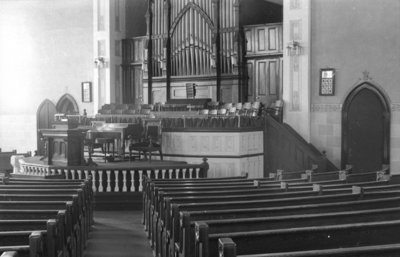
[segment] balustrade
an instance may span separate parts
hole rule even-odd
[[[165,179],[176,178],[194,178],[207,177],[208,168],[209,167],[205,158],[202,164],[187,164],[183,163],[175,164],[168,164],[164,167],[150,168],[137,168],[127,167],[116,169],[86,166],[72,167],[60,167],[27,163],[21,163],[21,173],[29,175],[46,176],[63,175],[66,180],[87,179],[91,178],[93,192],[141,192],[143,189],[143,176],[147,176],[153,178],[161,178]]]

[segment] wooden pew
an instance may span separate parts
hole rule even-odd
[[[348,188],[348,192],[351,192],[351,187],[350,189],[349,185],[344,184],[340,186],[344,187],[347,186]],[[156,234],[161,235],[161,233],[157,232],[159,233],[154,232],[153,234]],[[152,238],[152,240],[158,241],[160,240],[156,239]],[[333,192],[331,193],[339,193],[337,192],[331,191]],[[158,208],[162,210],[165,208]],[[339,191],[341,190],[337,190],[335,191]],[[222,197],[218,197],[219,199]],[[207,200],[205,199],[203,199],[206,200],[207,202],[208,198]],[[167,213],[170,211],[165,212]],[[327,190],[326,193],[328,192]],[[197,188],[196,190],[198,190]],[[205,194],[207,194],[206,192]]]
[[[51,180],[35,179],[35,181],[24,179],[17,179],[13,178],[6,181],[7,185],[0,185],[0,205],[4,208],[11,207],[8,213],[4,210],[0,211],[0,217],[9,215],[19,209],[19,213],[14,215],[20,219],[14,222],[20,223],[23,216],[27,214],[31,217],[39,214],[48,218],[49,211],[54,215],[55,210],[64,209],[65,229],[57,228],[60,232],[65,231],[64,239],[57,243],[60,247],[68,248],[69,251],[68,256],[82,256],[83,249],[91,223],[91,219],[88,219],[88,209],[91,209],[93,193],[91,185],[87,182],[90,180],[81,181]],[[30,221],[24,221],[25,225]],[[34,210],[42,208],[44,210]],[[34,215],[30,212],[35,212]]]
[[[235,181],[227,183],[217,183],[207,184],[209,183],[192,184],[188,187],[187,184],[178,185],[174,184],[170,185],[163,185],[159,187],[155,186],[151,189],[150,196],[151,197],[147,197],[147,203],[145,209],[146,220],[145,227],[147,231],[152,232],[151,223],[155,214],[155,203],[157,200],[159,191],[177,192],[196,191],[200,191],[205,192],[213,190],[232,190],[240,188],[243,189],[250,189],[260,187],[272,187],[279,188],[281,187],[280,182],[273,181],[257,180],[247,180],[242,182]],[[305,179],[299,180],[288,180],[287,182],[295,183],[296,182],[305,181]],[[151,235],[149,233],[149,238]]]
[[[0,212],[0,223],[6,220],[12,220],[15,222],[30,220],[53,219],[57,220],[57,231],[59,238],[57,244],[63,248],[61,248],[64,253],[70,252],[73,250],[67,248],[68,244],[67,236],[69,236],[66,231],[68,226],[72,226],[71,224],[67,224],[67,220],[65,214],[65,210],[34,210],[30,209],[22,210],[15,210],[11,209],[7,210],[1,209]]]
[[[279,216],[239,219],[215,220],[196,222],[196,232],[195,241],[196,256],[201,256],[201,253],[210,253],[210,255],[203,255],[203,257],[212,256],[217,256],[218,252],[218,238],[213,235],[233,233],[238,235],[242,232],[246,233],[249,231],[275,230],[292,229],[304,227],[313,227],[346,224],[385,221],[395,220],[399,222],[400,212],[399,206],[398,208],[381,209],[327,213]],[[195,256],[193,251],[192,254],[185,253],[185,256]]]
[[[179,241],[175,249],[177,252],[175,256],[179,255],[186,256],[188,251],[194,247],[195,229],[195,222],[210,220],[237,219],[243,219],[263,217],[268,217],[290,215],[329,213],[349,211],[353,211],[368,210],[374,208],[378,209],[389,208],[396,208],[400,207],[400,197],[394,197],[392,198],[365,200],[358,200],[346,202],[339,202],[315,204],[310,204],[276,207],[255,208],[241,209],[232,209],[213,211],[188,211],[180,212],[180,226]]]
[[[2,251],[2,257],[34,257],[32,256],[39,257],[45,257],[45,254],[43,250],[45,243],[45,239],[43,235],[43,231],[36,231],[32,232],[28,231],[22,231],[18,232],[0,232],[0,241],[5,245],[3,246],[0,245],[0,254]]]
[[[245,254],[273,253],[297,251],[305,251],[314,250],[333,249],[358,246],[370,246],[388,244],[398,244],[400,240],[398,236],[398,232],[400,228],[400,220],[393,220],[389,221],[383,221],[321,226],[282,229],[229,233],[209,234],[210,243],[218,240],[214,240],[213,237],[224,238],[231,238],[236,245],[236,254],[240,255]],[[210,252],[202,252],[199,257],[214,256],[218,256],[218,245],[215,246],[210,244],[206,249],[210,249]]]
[[[163,192],[165,191],[174,194],[175,198],[169,197],[165,197],[169,199],[171,204],[174,201],[189,201],[203,202],[218,201],[222,200],[221,198],[231,201],[236,200],[254,200],[255,197],[260,198],[279,197],[279,194],[275,194],[286,190],[285,188],[281,189],[280,186],[280,182],[276,182],[273,184],[267,184],[270,186],[263,188],[265,187],[258,188],[258,186],[249,186],[245,185],[242,187],[239,185],[233,186],[229,183],[227,187],[222,184],[217,184],[212,187],[210,186],[190,187],[189,190],[195,190],[190,192],[191,195],[186,197],[178,197],[180,193],[184,193],[187,188],[188,187],[159,188],[160,192],[158,203],[155,203],[150,206],[150,213],[148,218],[149,222],[149,236],[153,245],[160,241],[155,235],[162,235],[165,221],[165,217],[164,212],[160,212],[160,210],[166,210],[169,212],[168,206],[164,203]],[[319,193],[313,192],[311,189],[304,193],[304,195],[316,195]],[[248,191],[244,194],[247,191],[241,191],[237,192],[234,190],[229,190],[237,188]],[[206,192],[209,190],[221,190],[219,191]],[[205,196],[198,194],[205,193]],[[286,197],[290,196],[290,194],[284,196]],[[155,252],[158,252],[157,247]],[[192,195],[193,192],[196,195]],[[297,193],[292,195],[298,195]]]
[[[220,238],[219,241],[219,256],[222,257],[328,257],[353,257],[357,256],[368,257],[396,257],[400,255],[400,243],[388,244],[371,245],[367,246],[344,247],[333,249],[322,249],[318,250],[298,251],[287,252],[271,253],[260,254],[252,255],[236,255],[236,244],[229,238]]]
[[[47,256],[65,256],[64,245],[63,230],[60,231],[58,228],[60,228],[59,221],[55,219],[51,219],[47,220],[46,219],[34,220],[28,219],[30,220],[0,220],[0,231],[4,232],[29,231],[33,232],[37,230],[44,231],[42,234],[45,240],[45,244],[44,248]]]
[[[80,218],[84,220],[88,233],[90,227],[93,223],[93,193],[90,186],[89,190],[86,184],[68,185],[70,184],[62,185],[50,185],[47,183],[40,183],[42,184],[28,185],[0,185],[0,193],[6,193],[8,192],[18,194],[16,193],[37,194],[65,194],[63,193],[78,194],[78,207]]]
[[[12,172],[13,168],[10,162],[11,158],[11,156],[16,154],[16,150],[12,150],[14,151],[6,152],[1,152],[0,150],[0,173],[7,174],[11,172]]]
[[[84,191],[81,189],[52,189],[30,188],[24,187],[24,189],[19,188],[15,189],[8,185],[6,190],[0,185],[0,200],[5,200],[12,199],[18,201],[28,201],[32,200],[43,201],[72,200],[74,205],[73,210],[74,219],[77,223],[79,227],[79,231],[81,231],[82,244],[85,245],[88,235],[90,227],[90,219],[89,215],[91,206],[85,198],[83,194]]]
[[[77,223],[77,218],[74,211],[74,206],[73,201],[32,201],[0,201],[0,208],[5,210],[10,209],[15,210],[19,210],[22,212],[25,210],[52,210],[65,210],[65,218],[66,222],[65,231],[65,241],[67,242],[67,246],[73,256],[81,256],[82,250],[83,250],[81,246],[82,242],[81,237],[82,234],[79,227]]]
[[[197,213],[192,213],[193,217],[192,218],[190,212],[180,212],[179,230],[173,227],[173,232],[178,231],[178,235],[174,235],[174,238],[179,238],[178,244],[174,243],[178,250],[182,251],[190,249],[190,245],[182,246],[183,239],[187,242],[191,242],[194,235],[194,221],[197,220],[218,219],[238,217],[251,217],[255,216],[259,218],[260,214],[252,209],[250,212],[243,212],[245,210],[239,210],[242,211],[238,213],[234,210],[230,210],[230,212],[226,212],[222,211],[217,213],[213,212],[213,216],[207,218],[208,213],[204,212]],[[372,192],[374,191],[395,189],[400,190],[400,185],[386,185],[382,186],[370,187],[365,190],[355,190],[354,193]],[[316,211],[334,212],[338,210],[337,204],[333,204],[333,208],[328,205],[329,206],[319,206],[320,209]],[[356,201],[354,205],[350,205],[343,203],[346,208],[348,206],[355,209],[360,207],[360,202]],[[262,213],[266,215],[271,215],[268,213],[272,211],[270,208],[266,208]],[[371,202],[369,206],[364,204],[362,207],[367,208],[372,208],[373,206]],[[298,206],[299,212],[305,209],[303,205]],[[283,212],[278,215],[284,215],[288,213]],[[377,203],[382,205],[382,200]],[[330,207],[330,208],[325,210],[326,207]],[[350,190],[354,190],[354,188],[350,188]],[[183,246],[186,249],[182,249]],[[390,206],[384,206],[387,207],[392,207]]]
[[[167,250],[173,253],[175,244],[178,240],[176,236],[179,231],[179,211],[191,211],[200,210],[204,211],[209,210],[237,209],[254,208],[254,206],[263,207],[273,207],[295,205],[310,204],[334,202],[343,202],[364,199],[375,199],[379,198],[400,196],[400,191],[389,191],[387,192],[380,192],[366,193],[361,195],[359,194],[344,194],[324,195],[301,197],[282,198],[262,200],[232,201],[226,201],[199,203],[185,203],[181,204],[173,203],[165,212],[166,217],[165,218],[166,222],[165,227],[166,232],[162,235],[163,237],[161,245],[166,248],[161,250],[165,253]]]
[[[38,230],[32,231],[28,230],[22,231],[0,231],[0,249],[2,248],[7,251],[14,250],[18,250],[14,248],[23,246],[24,250],[25,255],[28,247],[29,251],[29,256],[56,257],[61,257],[62,253],[53,252],[55,249],[56,241],[53,234],[49,234],[52,233],[46,229],[43,230]]]

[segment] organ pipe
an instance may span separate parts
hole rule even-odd
[[[166,69],[166,62],[170,62],[169,67],[171,76],[182,76],[211,75],[215,72],[211,66],[211,60],[218,61],[221,73],[228,74],[232,73],[233,68],[232,61],[233,56],[237,56],[235,36],[238,31],[238,0],[153,0],[151,6],[152,10],[151,35],[147,35],[153,41],[151,54],[152,64],[152,77],[163,76]],[[165,58],[169,56],[169,61]]]

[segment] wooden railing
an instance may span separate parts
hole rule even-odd
[[[69,180],[80,179],[85,179],[91,177],[92,181],[92,187],[94,192],[141,192],[143,189],[143,176],[147,176],[151,178],[163,178],[167,179],[172,178],[196,178],[207,177],[209,165],[206,158],[205,158],[201,164],[191,164],[183,163],[167,164],[162,166],[158,165],[155,167],[142,167],[138,168],[132,167],[123,167],[114,169],[102,167],[90,166],[62,167],[44,165],[27,163],[21,163],[21,173],[29,175],[48,176],[59,175],[63,175],[65,179]]]

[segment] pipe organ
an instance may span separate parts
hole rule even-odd
[[[142,84],[135,86],[135,96],[130,98],[142,99],[142,103],[166,102],[171,99],[186,98],[186,84],[194,85],[196,93],[196,98],[209,98],[213,100],[225,102],[254,101],[258,99],[262,101],[272,98],[262,95],[267,87],[273,93],[280,88],[269,84],[280,83],[281,69],[276,68],[281,62],[273,63],[259,76],[248,70],[249,59],[256,61],[260,53],[249,53],[246,47],[254,43],[261,49],[266,49],[262,56],[278,58],[282,57],[282,35],[281,30],[282,8],[266,1],[246,0],[147,0],[147,10],[145,15],[147,32],[145,37],[125,40],[125,58],[123,62],[125,73],[129,73],[129,67],[138,64],[138,60],[133,59],[129,53],[133,51],[141,51],[143,58],[141,62]],[[257,37],[248,37],[248,30],[251,26],[261,26],[266,33],[257,32]],[[256,77],[263,78],[263,74],[271,80],[264,83],[260,86],[251,82],[256,81]],[[130,45],[128,40],[139,40],[142,50]],[[252,15],[264,18],[252,21]],[[262,96],[252,95],[253,91],[259,91]],[[272,24],[278,29],[271,29],[267,23]],[[256,12],[263,9],[262,13]],[[258,22],[257,25],[251,22]]]
[[[144,98],[151,102],[164,102],[169,99],[186,97],[184,92],[186,83],[195,83],[199,98],[213,98],[214,100],[237,101],[239,96],[239,87],[240,82],[238,74],[239,54],[240,46],[238,0],[150,0],[146,16],[147,22],[147,41],[145,45],[144,84]]]

